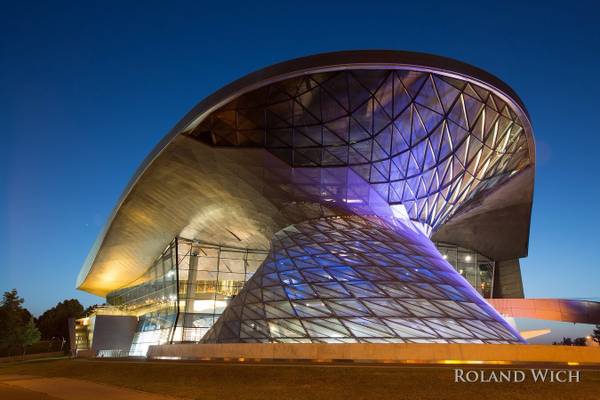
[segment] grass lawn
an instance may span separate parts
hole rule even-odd
[[[59,359],[7,364],[0,364],[0,374],[20,374],[76,378],[152,392],[194,399],[217,399],[222,400],[237,399],[319,400],[352,399],[460,399],[464,400],[541,399],[545,400],[562,399],[600,399],[600,370],[581,369],[581,383],[534,383],[529,379],[523,383],[454,383],[454,367],[357,366],[345,365],[278,365],[207,363],[149,362],[132,362]],[[458,367],[465,369],[482,369],[476,366]],[[498,366],[492,369],[497,370],[505,368]]]

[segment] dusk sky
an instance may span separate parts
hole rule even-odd
[[[75,289],[75,280],[85,258],[125,186],[145,156],[188,110],[207,95],[245,74],[280,61],[321,52],[352,49],[388,49],[424,52],[455,58],[487,70],[509,84],[522,98],[531,116],[537,148],[536,182],[528,259],[521,260],[526,297],[600,298],[600,246],[598,205],[600,196],[600,130],[597,120],[600,115],[600,8],[593,2],[486,2],[417,2],[283,2],[196,2],[100,2],[95,6],[78,2],[48,2],[4,4],[0,13],[0,129],[3,144],[0,160],[0,291],[17,288],[32,313],[36,315],[66,298],[77,298],[86,306],[104,300]]]

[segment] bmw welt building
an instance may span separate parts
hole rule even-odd
[[[523,103],[508,85],[483,70],[457,61],[431,55],[392,51],[352,51],[316,55],[277,64],[250,74],[222,88],[196,105],[150,153],[127,187],[86,260],[77,280],[77,288],[106,298],[108,306],[75,324],[78,346],[94,348],[97,355],[121,354],[143,356],[154,346],[173,344],[306,343],[445,343],[520,344],[526,340],[505,318],[514,310],[525,310],[511,302],[524,301],[519,259],[527,256],[536,151],[531,124]],[[103,323],[114,337],[103,349],[91,344]],[[598,311],[597,305],[584,304],[588,309],[583,317],[573,305],[574,318],[588,318]]]

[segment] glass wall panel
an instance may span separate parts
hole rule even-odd
[[[446,243],[435,243],[443,258],[447,261],[485,298],[491,298],[493,289],[493,281],[495,262],[484,256],[472,250]]]
[[[425,236],[415,234],[409,228],[393,230],[382,224],[355,216],[343,216],[308,220],[285,228],[276,233],[271,242],[272,247],[266,259],[237,296],[232,299],[227,309],[202,338],[201,343],[312,342],[338,341],[383,343],[388,342],[461,342],[465,341],[521,343],[521,337],[473,290],[472,285],[482,292],[492,275],[486,258],[466,249],[454,246],[446,246],[457,262],[454,267],[443,261],[442,255]],[[459,269],[464,279],[453,268]]]
[[[246,282],[256,271],[267,256],[267,251],[224,247],[181,238],[176,238],[163,253],[143,275],[127,287],[108,293],[107,302],[128,313],[138,316],[139,322],[130,351],[132,356],[145,356],[150,345],[174,342],[199,342],[224,311],[228,304],[240,291]],[[445,259],[484,297],[491,297],[493,286],[494,262],[471,250],[445,243],[436,243],[437,248]],[[301,296],[304,292],[298,287],[294,295]],[[344,271],[330,270],[331,273],[343,275]],[[306,308],[315,313],[317,308]],[[360,287],[348,289],[358,291]],[[315,279],[320,280],[318,273]]]
[[[107,301],[110,305],[117,306],[122,310],[132,314],[138,316],[138,325],[130,351],[130,355],[137,356],[145,356],[149,345],[168,342],[175,322],[178,310],[177,301],[177,275],[175,257],[175,241],[173,241],[149,269],[139,278],[127,287],[107,294]]]
[[[139,278],[126,287],[107,294],[107,302],[130,314],[138,316],[138,325],[130,351],[131,356],[145,356],[150,345],[174,342],[198,342],[223,312],[229,302],[241,289],[246,281],[256,271],[267,255],[267,251],[231,248],[208,244],[177,237],[165,250],[152,266]]]
[[[179,288],[179,302],[180,312],[173,338],[174,342],[198,342],[224,311],[230,300],[237,295],[248,278],[255,272],[267,255],[266,251],[232,248],[207,244],[180,238],[178,242]]]

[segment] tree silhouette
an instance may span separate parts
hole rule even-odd
[[[597,324],[591,335],[593,340],[594,341],[599,344],[600,344],[600,324]]]
[[[26,347],[40,340],[40,334],[29,311],[22,307],[24,300],[18,296],[17,289],[12,290],[4,293],[0,306],[0,352],[10,354],[12,349],[20,347],[25,353]]]
[[[18,343],[22,346],[23,350],[23,354],[25,354],[27,346],[29,346],[39,341],[41,337],[41,333],[36,326],[32,317],[27,324],[19,329],[20,331],[18,337]]]
[[[572,339],[567,337],[563,337],[562,341],[558,344],[570,346],[573,345]]]
[[[77,299],[69,299],[61,302],[44,312],[37,320],[37,325],[44,339],[50,340],[54,338],[59,338],[68,341],[69,337],[68,322],[69,318],[78,318],[82,316],[84,309]]]

